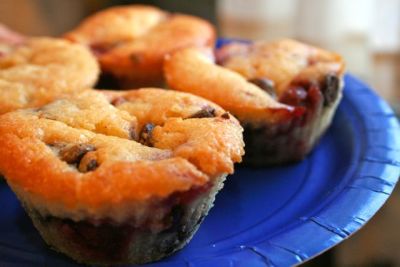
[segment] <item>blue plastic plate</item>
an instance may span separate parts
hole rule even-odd
[[[363,83],[347,74],[344,97],[331,127],[311,155],[303,161],[297,164],[265,169],[250,169],[238,167],[236,174],[229,177],[224,188],[217,197],[215,205],[191,242],[183,250],[160,262],[148,265],[152,267],[238,266],[286,266],[301,263],[341,242],[363,226],[378,210],[391,194],[400,173],[400,136],[399,125],[393,112],[386,103],[375,94]],[[2,208],[0,216],[0,266],[77,266],[73,261],[47,248],[17,200],[5,183],[0,183],[0,201]]]

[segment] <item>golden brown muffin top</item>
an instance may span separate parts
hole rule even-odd
[[[192,93],[201,96],[214,102],[231,112],[241,120],[248,122],[277,122],[304,115],[304,108],[285,105],[279,102],[279,98],[289,87],[294,82],[304,80],[311,82],[318,81],[327,74],[334,73],[342,77],[344,69],[344,64],[341,58],[336,54],[290,40],[282,40],[277,42],[235,43],[226,45],[217,52],[217,59],[222,66],[216,65],[211,58],[196,48],[188,48],[176,52],[166,59],[164,66],[164,72],[167,83],[173,89]],[[278,99],[255,83],[250,81],[255,79],[265,79],[271,82]]]
[[[344,62],[340,55],[333,52],[328,51],[290,39],[278,40],[280,41],[268,42],[261,41],[253,43],[237,43],[227,44],[217,51],[217,59],[219,64],[240,74],[247,79],[264,78],[271,80],[274,84],[275,89],[278,96],[282,95],[290,83],[299,76],[303,76],[309,80],[317,80],[329,73],[334,73],[339,75],[343,75],[344,69]]]
[[[20,110],[0,116],[0,170],[14,189],[20,190],[32,201],[39,201],[45,209],[61,216],[93,215],[97,217],[105,216],[115,208],[145,202],[155,198],[165,198],[176,192],[183,192],[209,183],[220,174],[233,172],[233,163],[241,161],[243,150],[242,129],[235,118],[211,102],[188,94],[158,89],[143,89],[135,91],[128,91],[121,93],[88,91],[56,101],[39,109]],[[123,209],[115,211],[122,217],[129,214],[120,215]]]
[[[78,92],[87,87],[91,87],[96,82],[99,72],[99,68],[95,59],[87,49],[80,45],[71,43],[65,40],[49,38],[30,38],[17,45],[9,46],[8,52],[0,56],[0,114],[20,108],[37,107],[46,103],[65,93]]]
[[[105,44],[112,45],[118,42],[131,41],[144,35],[155,26],[167,19],[167,13],[155,7],[142,5],[134,5],[130,6],[118,6],[109,8],[98,12],[88,17],[74,30],[66,34],[66,38],[70,39],[77,42],[89,45],[94,44]]]
[[[104,72],[112,74],[121,79],[134,76],[136,80],[147,79],[157,79],[162,76],[162,63],[165,55],[183,47],[213,47],[215,39],[215,31],[213,26],[205,20],[190,15],[178,14],[171,14],[154,7],[139,5],[113,7],[97,13],[87,18],[75,29],[65,35],[67,39],[84,44],[90,47],[97,56]]]

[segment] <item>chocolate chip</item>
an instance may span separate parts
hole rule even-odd
[[[87,144],[75,144],[73,145],[68,145],[61,149],[59,154],[62,160],[66,161],[69,164],[79,163],[86,153],[96,150],[96,149],[93,145]]]
[[[125,97],[120,96],[118,97],[117,97],[111,101],[111,104],[115,106],[118,106],[128,101],[124,98]]]
[[[140,133],[139,140],[139,142],[147,146],[153,146],[152,139],[152,132],[155,126],[155,125],[151,123],[146,123],[148,124],[145,124]]]
[[[221,117],[225,119],[230,119],[230,116],[228,112],[226,112],[222,114]]]
[[[87,172],[95,170],[99,165],[97,161],[98,160],[92,159],[91,159],[86,166],[86,170]]]
[[[322,93],[324,98],[324,106],[328,106],[334,102],[337,98],[339,93],[340,81],[339,77],[335,74],[327,74],[325,78],[324,85],[322,89]]]
[[[276,98],[276,95],[274,87],[274,83],[273,81],[266,78],[253,78],[248,80],[249,82],[254,84],[264,91],[271,95],[274,98]]]
[[[215,117],[215,109],[209,106],[202,108],[201,110],[195,113],[188,117],[189,118],[210,118]]]
[[[84,173],[95,170],[99,165],[99,163],[97,159],[97,154],[94,152],[88,152],[88,153],[84,155],[77,167],[80,172]]]

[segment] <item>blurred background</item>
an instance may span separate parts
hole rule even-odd
[[[58,36],[76,26],[82,18],[98,10],[114,5],[136,3],[152,4],[174,12],[184,12],[202,17],[216,24],[220,37],[229,37],[270,40],[285,37],[294,38],[338,52],[345,57],[349,71],[366,81],[400,113],[400,0],[247,0],[158,0],[139,1],[117,0],[20,0],[7,1],[0,1],[0,12],[1,22],[16,30],[26,34]],[[400,234],[397,229],[400,224],[400,190],[397,189],[382,210],[360,231],[342,244],[311,261],[305,266],[400,266]]]

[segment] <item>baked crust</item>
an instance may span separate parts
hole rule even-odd
[[[126,101],[123,106],[126,111],[115,108],[102,93],[90,91],[55,102],[40,109],[15,111],[1,116],[0,125],[0,169],[11,186],[25,202],[34,204],[40,212],[77,220],[87,218],[95,219],[110,215],[114,220],[119,222],[130,216],[129,211],[136,206],[141,207],[153,198],[164,198],[177,191],[187,191],[193,187],[205,185],[210,179],[223,173],[233,173],[233,162],[239,162],[243,153],[242,128],[232,115],[227,118],[220,117],[225,112],[215,104],[215,118],[183,118],[179,116],[196,106],[200,109],[212,103],[187,94],[157,89],[144,89],[125,93]],[[153,121],[152,118],[144,115],[135,117],[135,106],[143,107],[142,103],[147,101],[147,92],[162,97],[171,96],[171,110],[175,104],[189,106],[187,110],[164,116],[164,120]],[[140,135],[131,132],[140,132],[144,121],[156,124],[151,133],[151,147],[139,143]],[[154,114],[158,113],[155,105]],[[121,97],[120,93],[114,97]]]
[[[143,263],[160,259],[185,245],[194,233],[212,205],[216,193],[221,187],[226,175],[233,172],[233,163],[241,161],[243,150],[242,129],[237,120],[218,106],[208,101],[189,94],[153,88],[121,92],[99,91],[91,90],[65,97],[40,108],[14,111],[0,116],[0,171],[23,204],[44,239],[50,246],[80,262],[91,264]],[[174,215],[177,208],[182,210],[179,219]]]
[[[304,109],[298,109],[283,104],[276,101],[268,94],[264,92],[254,84],[249,82],[241,75],[228,69],[215,65],[210,57],[207,56],[197,49],[189,48],[177,52],[167,58],[164,67],[166,80],[168,84],[172,89],[191,93],[208,99],[220,105],[237,117],[242,121],[269,121],[274,122],[287,119],[295,114],[301,115]]]
[[[312,82],[318,82],[328,74],[333,73],[339,76],[343,75],[344,69],[344,63],[342,57],[336,53],[325,50],[290,39],[284,39],[272,42],[265,42],[261,41],[252,43],[243,43],[235,42],[221,47],[216,53],[217,63],[222,66],[238,73],[248,80],[259,78],[267,79],[272,81],[275,93],[279,98],[287,91],[291,83],[301,79]]]
[[[177,52],[167,58],[163,68],[168,85],[173,89],[192,93],[208,99],[220,105],[238,118],[244,126],[245,130],[244,135],[246,146],[245,163],[258,166],[290,162],[304,158],[311,150],[330,124],[334,113],[341,98],[341,92],[343,85],[344,62],[337,54],[291,40],[283,40],[275,42],[235,43],[226,45],[217,51],[217,61],[221,66],[214,64],[213,58],[194,48],[188,48]]]
[[[79,92],[94,85],[97,80],[99,72],[99,68],[95,59],[85,47],[78,44],[74,44],[61,39],[45,38],[27,38],[17,44],[8,45],[8,51],[0,56],[0,114],[20,108],[38,107],[52,101],[58,97],[68,93]]]
[[[103,85],[111,80],[112,88],[117,86],[121,88],[136,88],[146,86],[158,86],[163,84],[162,66],[165,55],[184,47],[213,47],[215,39],[215,31],[213,26],[205,20],[192,16],[180,14],[171,14],[150,6],[132,5],[111,8],[101,11],[86,19],[75,29],[65,35],[67,39],[89,46],[96,55],[100,63],[103,73]]]

